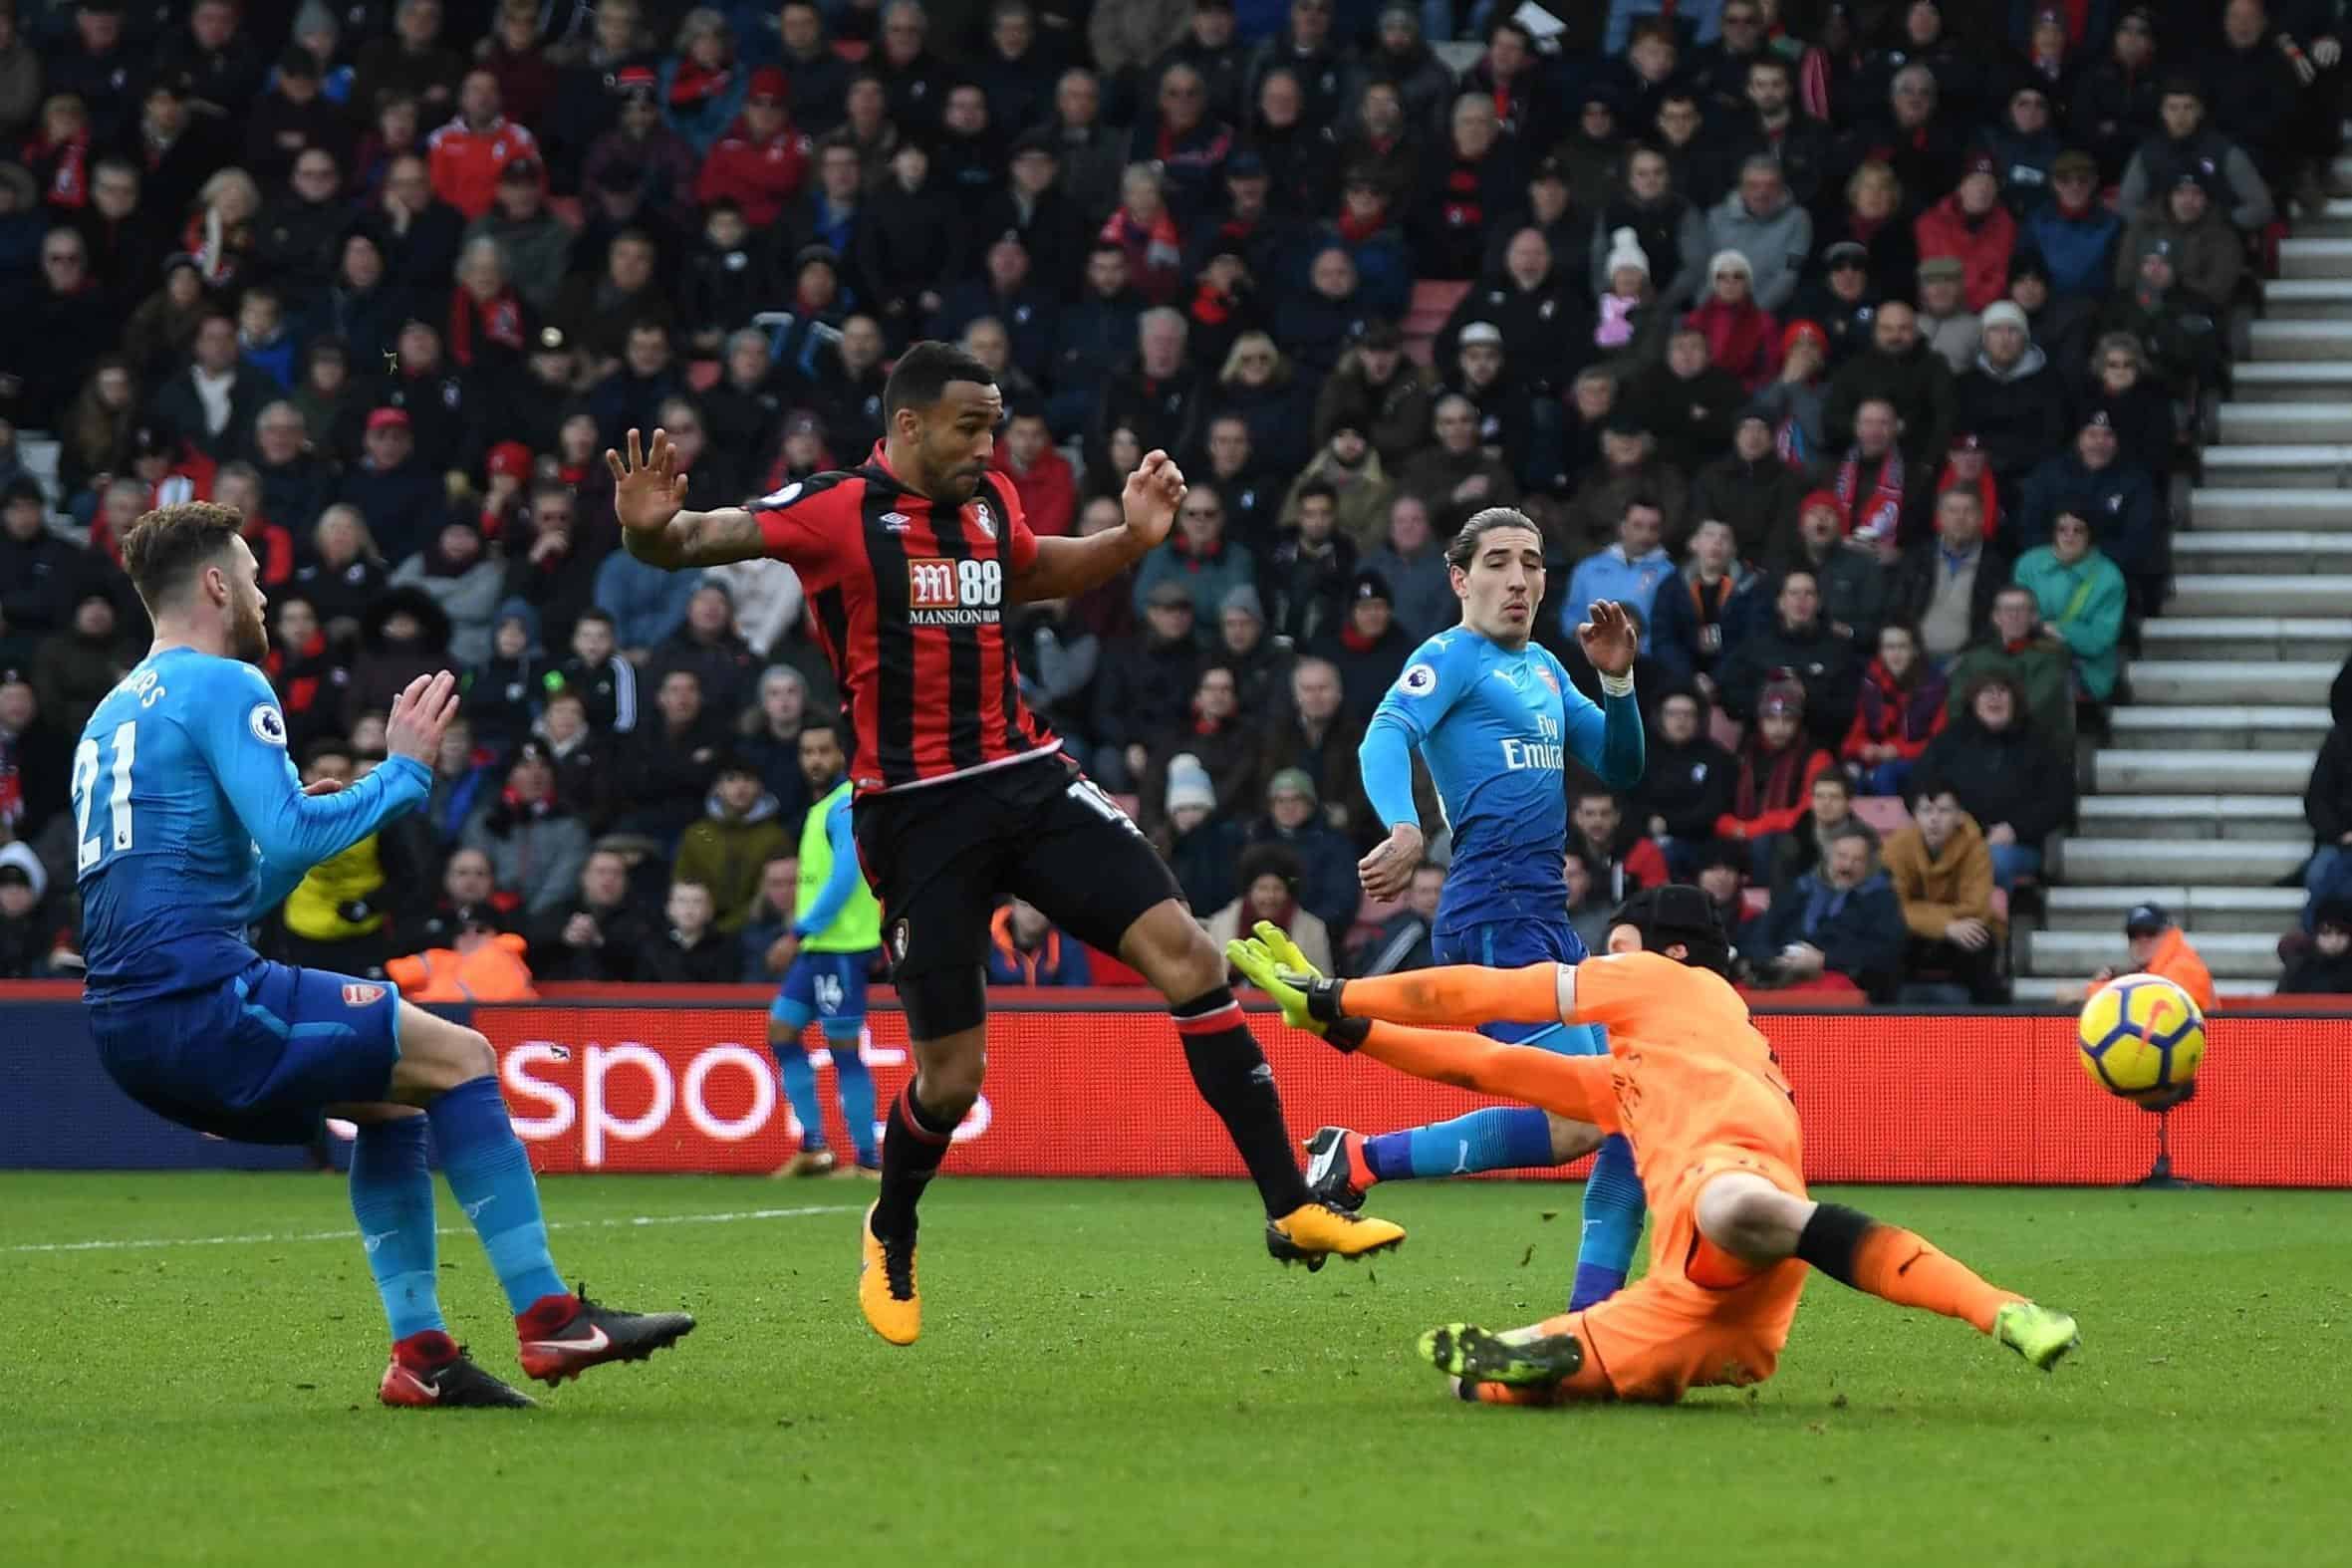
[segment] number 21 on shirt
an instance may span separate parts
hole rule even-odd
[[[90,870],[110,846],[90,833],[97,785],[104,768],[99,741],[87,737],[80,742],[73,760],[71,786],[77,826],[79,872]],[[107,804],[111,821],[111,849],[127,851],[133,845],[133,820],[131,804],[131,774],[136,752],[136,720],[119,724],[107,744],[112,753],[112,785]]]

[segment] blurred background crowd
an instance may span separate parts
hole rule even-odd
[[[629,0],[0,0],[0,975],[73,972],[69,754],[90,708],[143,652],[144,619],[116,562],[123,530],[155,503],[207,497],[241,507],[271,601],[273,680],[305,778],[356,776],[379,759],[389,697],[421,669],[462,669],[466,695],[428,809],[319,869],[269,923],[273,953],[358,973],[409,954],[487,955],[468,981],[768,979],[806,810],[840,770],[836,696],[782,563],[667,575],[621,553],[601,451],[634,426],[667,428],[705,508],[867,458],[891,359],[919,336],[959,340],[996,370],[1010,411],[995,454],[1041,534],[1114,527],[1123,480],[1149,448],[1176,452],[1192,482],[1174,537],[1126,582],[1021,612],[1009,630],[1032,702],[1165,850],[1204,921],[1280,920],[1313,955],[1360,973],[1426,962],[1445,839],[1401,906],[1365,902],[1355,861],[1380,836],[1355,771],[1363,724],[1417,643],[1455,619],[1441,545],[1480,506],[1521,505],[1546,537],[1551,586],[1540,636],[1589,687],[1572,629],[1592,599],[1624,602],[1641,620],[1649,774],[1629,796],[1571,777],[1570,897],[1589,922],[1639,883],[1696,880],[1735,918],[1755,982],[1997,1000],[2011,901],[2032,899],[2043,841],[2070,817],[2076,737],[2098,732],[2141,620],[2164,603],[2175,487],[2196,469],[2195,410],[2227,385],[2233,313],[2266,269],[2286,209],[2323,200],[2342,106],[2334,2],[1622,0],[1510,12],[1488,0],[808,0],[693,8]],[[998,916],[996,978],[1022,984],[1121,977],[1015,905]]]

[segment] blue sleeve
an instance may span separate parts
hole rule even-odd
[[[837,917],[848,901],[861,873],[852,831],[852,818],[849,795],[844,793],[827,813],[826,835],[833,857],[829,875],[810,910],[795,916],[793,933],[804,938],[826,928]]]
[[[391,758],[360,783],[333,796],[306,797],[287,749],[285,723],[275,698],[258,671],[247,666],[215,685],[194,706],[189,732],[240,823],[260,853],[263,910],[276,905],[311,868],[374,833],[387,820],[425,802],[432,775],[422,764],[401,756]]]
[[[1555,657],[1550,660],[1562,687],[1566,736],[1570,753],[1579,763],[1595,772],[1612,789],[1629,790],[1641,783],[1646,767],[1646,742],[1638,695],[1608,697],[1598,706],[1569,683],[1566,670]]]
[[[1359,748],[1360,771],[1366,794],[1385,828],[1402,823],[1420,823],[1413,789],[1412,754],[1415,747],[1422,745],[1458,699],[1462,691],[1464,659],[1448,655],[1453,641],[1443,634],[1425,642],[1378,706]]]

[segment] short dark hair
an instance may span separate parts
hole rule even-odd
[[[994,373],[973,355],[953,345],[935,340],[922,340],[910,348],[893,369],[883,392],[886,422],[904,408],[925,408],[937,402],[952,382],[971,382],[986,388],[995,386]]]
[[[814,714],[804,717],[798,735],[801,739],[812,733],[830,734],[838,745],[846,750],[840,723],[830,715]]]
[[[136,519],[122,541],[123,564],[142,602],[151,612],[186,586],[204,566],[213,561],[241,531],[242,517],[238,509],[212,502],[188,502],[152,509]]]
[[[1511,507],[1496,506],[1483,509],[1470,516],[1445,547],[1444,559],[1447,566],[1467,571],[1479,548],[1479,541],[1488,533],[1503,529],[1523,529],[1535,533],[1540,540],[1542,531],[1526,513]]]
[[[594,622],[604,625],[609,631],[617,629],[617,622],[612,613],[599,606],[590,606],[583,609],[576,618],[574,625],[575,630],[582,624]]]
[[[1304,481],[1298,488],[1296,499],[1300,504],[1311,498],[1319,498],[1331,501],[1336,509],[1338,496],[1336,488],[1330,481],[1320,478]]]
[[[358,761],[354,746],[347,738],[337,735],[327,735],[315,739],[305,746],[302,753],[301,764],[306,769],[315,765],[324,758],[332,756],[341,757],[349,761]]]

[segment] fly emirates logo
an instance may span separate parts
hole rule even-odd
[[[1513,736],[1503,739],[1501,745],[1505,768],[1511,770],[1540,769],[1559,771],[1564,768],[1564,751],[1558,722],[1548,717],[1536,716],[1537,737],[1533,739]]]

